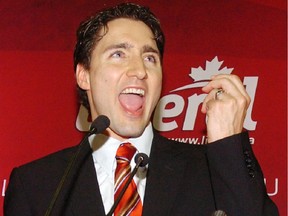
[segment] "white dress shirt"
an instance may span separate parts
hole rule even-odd
[[[90,136],[89,139],[90,144],[93,150],[92,154],[100,191],[106,214],[109,212],[114,202],[114,179],[117,163],[115,158],[116,152],[120,144],[125,142],[129,142],[137,148],[137,153],[139,152],[147,154],[149,158],[152,143],[153,135],[153,131],[151,121],[148,126],[145,128],[144,132],[140,137],[128,139],[122,142],[111,137],[108,137],[102,134],[94,135]],[[140,167],[134,177],[134,180],[137,186],[137,189],[141,199],[143,204],[146,182],[146,177],[147,167],[142,168]],[[134,157],[136,153],[131,160],[131,171],[135,166]]]

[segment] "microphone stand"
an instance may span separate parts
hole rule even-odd
[[[140,155],[138,158],[136,154],[135,160],[136,159],[137,160],[136,163],[136,165],[130,175],[126,183],[122,189],[119,195],[115,201],[113,205],[110,210],[106,216],[112,216],[115,210],[123,196],[132,180],[138,169],[141,165],[141,167],[146,165],[148,163],[148,159],[147,159],[144,157],[146,156],[148,158],[148,156],[141,153],[137,154]]]
[[[77,150],[74,154],[72,158],[71,158],[57,187],[55,191],[47,209],[44,216],[50,216],[52,211],[59,196],[61,191],[62,191],[64,184],[76,162],[79,155],[83,147],[84,143],[88,142],[88,138],[93,134],[98,134],[102,132],[109,126],[110,122],[110,121],[106,116],[100,115],[92,123],[89,131],[81,141],[77,148]]]
[[[55,204],[58,197],[69,174],[76,161],[84,143],[87,142],[87,141],[89,137],[92,133],[90,131],[89,133],[85,135],[85,136],[82,140],[77,149],[77,150],[73,156],[70,160],[59,183],[51,201],[48,208],[47,209],[44,216],[50,216]]]

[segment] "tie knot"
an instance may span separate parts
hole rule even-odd
[[[129,162],[129,164],[131,160],[136,151],[136,148],[130,143],[122,143],[118,148],[116,154],[116,159],[119,160],[124,160]]]

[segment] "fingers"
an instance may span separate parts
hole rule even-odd
[[[206,98],[204,99],[203,104],[201,111],[204,113],[206,113],[208,107],[207,106],[208,101],[213,100],[215,100],[215,96],[217,91],[220,89],[224,90],[223,91],[221,95],[218,94],[218,99],[223,99],[223,97],[228,98],[227,94],[231,97],[237,99],[240,103],[244,103],[247,109],[249,105],[251,100],[238,76],[234,75],[227,75],[221,74],[219,75],[213,76],[211,80],[206,86],[202,88],[203,91],[208,94]]]
[[[229,94],[222,89],[212,89],[206,97],[203,102],[202,108],[202,112],[207,114],[208,111],[211,111],[210,112],[215,109],[221,110],[221,112],[225,112],[225,107],[220,105],[228,104],[230,102],[237,103],[236,99],[230,94]],[[244,103],[246,103],[245,101],[244,99]]]
[[[234,75],[219,75],[212,77],[212,79],[202,90],[207,93],[202,106],[201,111],[206,114],[207,118],[206,119],[207,131],[208,143],[212,142],[219,139],[235,134],[239,133],[242,131],[247,109],[250,103],[250,98],[245,89],[241,81],[238,76]]]
[[[243,96],[249,101],[250,101],[250,98],[246,91],[242,82],[238,76],[236,75],[228,75],[220,74],[218,75],[213,77],[212,80],[220,80],[221,82],[221,79],[226,79],[235,85],[236,88],[242,95]]]

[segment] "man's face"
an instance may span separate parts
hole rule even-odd
[[[108,23],[108,32],[97,44],[92,53],[91,60],[90,69],[86,70],[79,64],[76,71],[77,81],[79,86],[87,91],[88,96],[91,109],[92,118],[94,119],[99,115],[105,115],[110,119],[111,123],[108,132],[110,136],[122,140],[129,137],[136,137],[140,136],[147,125],[160,96],[162,81],[162,70],[159,51],[150,29],[142,21],[136,21],[129,19],[121,18],[112,21]]]

